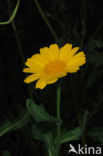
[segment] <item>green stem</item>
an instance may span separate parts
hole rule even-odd
[[[57,119],[60,120],[60,108],[61,94],[61,86],[60,83],[57,87]],[[58,124],[57,127],[57,136],[60,137],[60,124]]]
[[[57,119],[60,120],[60,109],[61,95],[61,86],[60,83],[57,87]],[[57,127],[57,137],[60,138],[60,137],[61,133],[60,135],[61,131],[61,126],[58,122]],[[56,156],[60,155],[59,154],[60,145],[58,145],[56,149]]]
[[[12,19],[11,24],[13,30],[15,35],[16,41],[19,51],[17,52],[19,52],[22,63],[24,65],[25,62],[23,54],[23,51],[20,40],[17,30],[16,25],[14,21],[14,19]],[[10,0],[7,1],[8,4],[9,14],[11,14],[11,9],[12,11],[11,4]]]
[[[54,38],[57,43],[59,43],[59,40],[53,28],[49,22],[46,16],[45,15],[45,14],[40,5],[38,1],[39,0],[34,0],[34,2],[40,14],[45,22],[47,26]]]
[[[79,111],[78,112],[77,116],[78,114],[78,120],[80,128],[82,129],[83,125],[82,127],[82,122],[81,117]],[[83,134],[81,138],[81,139],[83,146],[84,148],[86,143],[85,139],[85,135]]]
[[[20,0],[18,0],[16,6],[13,11],[12,15],[10,16],[9,20],[2,22],[0,22],[0,25],[4,25],[12,23],[11,22],[15,17],[17,13],[20,2]]]
[[[17,45],[19,54],[21,59],[22,64],[24,65],[25,61],[23,53],[23,51],[20,38],[18,33],[17,30],[16,23],[15,25],[14,19],[12,19],[11,24],[12,28],[14,32]],[[28,86],[28,91],[30,95],[30,96],[33,100],[33,95],[29,84]],[[8,4],[9,14],[11,13],[11,4],[10,0],[7,1]]]

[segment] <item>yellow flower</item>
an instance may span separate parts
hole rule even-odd
[[[28,73],[32,73],[31,75],[27,77],[24,81],[26,83],[30,83],[33,81],[38,80],[36,83],[36,88],[38,88],[43,89],[46,85],[55,83],[58,79],[67,75],[67,73],[74,73],[78,71],[83,64],[85,64],[86,60],[86,58],[84,52],[82,51],[76,54],[77,50],[78,52],[79,47],[72,48],[72,44],[65,44],[62,48],[61,46],[60,50],[57,44],[51,44],[49,48],[47,47],[41,48],[39,54],[35,54],[30,58],[28,58],[25,64],[28,68],[24,68],[23,71],[23,72]]]

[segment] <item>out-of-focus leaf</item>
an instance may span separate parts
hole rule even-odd
[[[2,152],[2,156],[12,156],[10,152],[6,150]]]
[[[94,141],[99,142],[102,144],[103,144],[103,127],[95,127],[93,128],[89,131],[88,131],[87,135],[94,140]]]
[[[49,132],[43,132],[42,129],[40,129],[37,125],[33,125],[32,128],[32,132],[34,139],[38,140],[42,140],[40,141],[44,142],[45,145],[49,155],[52,156],[54,156],[54,150],[53,139],[52,134],[49,130]]]
[[[30,99],[28,99],[26,105],[27,103],[27,108],[29,112],[33,117],[34,118],[36,123],[39,122],[46,122],[44,121],[55,122],[61,124],[62,122],[62,121],[57,119],[57,118],[54,117],[49,115],[44,109],[36,104]]]
[[[103,74],[103,70],[100,70],[98,73],[98,70],[96,70],[92,72],[88,77],[86,81],[86,88],[91,88],[101,76]]]
[[[90,88],[94,85],[98,78],[97,72],[95,71],[90,74],[92,75],[89,75],[86,81],[86,88]]]
[[[71,130],[67,132],[61,132],[61,134],[60,138],[56,137],[54,141],[55,144],[60,144],[65,143],[70,141],[77,140],[80,138],[81,133],[81,129],[78,127],[73,130]]]
[[[90,57],[90,60],[92,64],[93,64],[95,68],[97,68],[103,65],[103,53],[98,53],[98,51],[96,51],[94,55],[93,53]],[[103,47],[103,42],[102,45]]]
[[[90,113],[86,110],[84,113],[82,124],[81,133],[83,134],[85,131],[87,120],[87,118],[89,114]]]
[[[30,120],[30,116],[28,112],[22,115],[23,116],[20,115],[16,120],[12,121],[7,121],[2,125],[0,127],[0,137],[4,135],[6,133],[12,130],[15,130],[20,128],[27,124]]]

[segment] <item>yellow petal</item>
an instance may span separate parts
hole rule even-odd
[[[57,75],[59,77],[57,78],[65,77],[67,74],[65,70],[64,72],[62,72]]]
[[[52,44],[49,48],[48,54],[48,58],[52,61],[60,59],[59,58],[59,54],[60,54],[58,45],[56,44]]]
[[[38,67],[42,68],[40,67],[44,67],[45,64],[47,64],[48,60],[44,58],[46,57],[44,57],[39,54],[36,54],[31,57],[32,58],[27,59],[26,63],[24,64],[27,66],[33,68]]]
[[[40,66],[34,63],[30,60],[28,60],[25,64],[29,67],[31,68],[24,68],[24,72],[28,71],[27,72],[28,74],[30,70],[30,73],[38,73],[42,73],[43,71],[44,66]],[[31,72],[31,71],[32,71],[33,72]]]
[[[31,75],[26,78],[25,78],[24,82],[27,83],[27,84],[32,82],[40,78],[40,75],[34,74]]]
[[[71,56],[73,56],[79,49],[79,47],[74,47],[71,51]]]
[[[69,56],[71,52],[72,46],[72,44],[66,44],[66,45],[60,48],[60,60],[64,61],[69,60],[67,59],[71,56]]]
[[[74,56],[68,61],[67,66],[73,65],[74,66],[80,66],[86,63],[86,58],[84,52],[80,52]]]
[[[54,83],[59,79],[56,77],[51,76],[53,77],[49,76],[46,76],[48,77],[43,77],[38,80],[36,84],[36,88],[40,88],[41,89],[45,88],[47,84],[53,84]]]
[[[36,83],[36,88],[38,88],[43,89],[47,84],[45,80],[45,78],[40,78]]]
[[[56,78],[54,78],[50,80],[49,79],[48,84],[52,84],[54,83],[59,79]]]
[[[54,74],[55,78],[59,78],[63,77],[67,75],[67,73],[66,68],[65,70],[55,74],[55,76]]]
[[[35,70],[31,68],[24,68],[23,71],[25,73],[35,73]]]
[[[69,73],[73,73],[77,72],[80,68],[77,66],[68,66],[67,71]]]
[[[43,47],[45,48],[40,48],[40,54],[45,55],[48,53],[49,49],[48,47]]]
[[[48,62],[47,63],[52,60],[50,58],[49,54],[50,56],[49,52],[49,48],[47,47],[43,47],[45,48],[41,48],[40,51],[41,56],[43,56]]]
[[[51,76],[49,77],[48,75],[47,80],[47,84],[51,84],[56,82],[58,79],[56,76]]]

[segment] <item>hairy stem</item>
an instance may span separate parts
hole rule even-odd
[[[61,95],[61,86],[60,83],[57,87],[57,119],[60,120],[60,109]],[[61,126],[58,122],[57,127],[57,137],[60,138],[60,137],[61,133],[60,135],[61,131]],[[56,149],[56,156],[60,155],[59,154],[60,145],[58,145]]]
[[[57,117],[58,121],[60,118],[60,108],[61,94],[61,87],[60,83],[57,87]],[[60,137],[60,124],[58,124],[57,127],[57,136]]]
[[[23,50],[21,44],[20,38],[17,32],[16,24],[15,23],[13,19],[11,22],[11,24],[12,28],[15,34],[15,37],[18,49],[19,54],[23,65],[24,67],[25,60],[24,59]],[[11,12],[11,4],[9,0],[7,1],[8,3],[9,15]],[[31,98],[33,99],[33,97],[29,84],[28,87],[28,91],[29,93]]]

